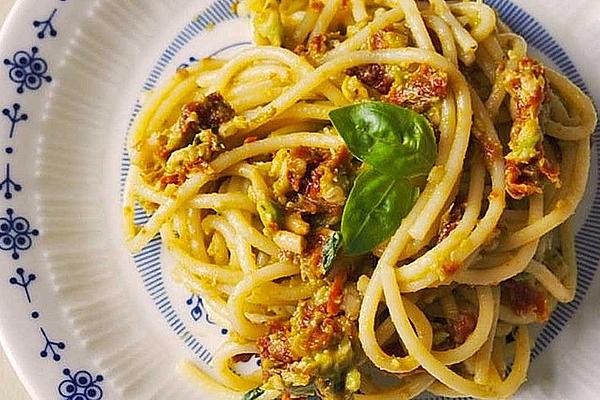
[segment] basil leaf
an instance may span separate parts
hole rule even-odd
[[[322,267],[325,273],[329,272],[331,268],[336,257],[338,251],[342,243],[342,236],[339,232],[335,231],[327,241],[323,247],[322,258]]]
[[[366,253],[391,236],[399,226],[403,217],[407,215],[414,205],[419,195],[419,189],[412,186],[406,178],[395,178],[389,175],[385,175],[372,168],[369,168],[360,173],[355,181],[345,206],[342,217],[341,229],[346,255],[357,255]]]
[[[432,127],[426,118],[412,110],[388,103],[378,102],[367,102],[337,109],[330,112],[329,116],[333,124],[348,146],[353,155],[368,164],[382,173],[407,178],[428,174],[434,164],[437,153],[436,141]]]
[[[264,389],[260,388],[262,387],[258,387],[254,389],[253,389],[243,395],[242,400],[255,400],[257,399],[265,393]]]

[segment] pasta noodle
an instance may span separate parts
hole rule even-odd
[[[132,163],[126,184],[123,209],[128,247],[138,253],[158,233],[175,262],[174,278],[204,299],[213,316],[233,333],[215,356],[210,377],[189,363],[182,369],[220,399],[410,399],[426,391],[440,396],[497,399],[513,395],[525,380],[529,363],[529,324],[546,322],[556,304],[574,299],[577,275],[571,218],[585,193],[590,163],[590,136],[596,125],[596,114],[590,99],[564,77],[528,56],[526,40],[506,29],[493,9],[480,1],[350,0],[244,0],[237,9],[253,18],[257,46],[240,52],[230,60],[205,59],[181,71],[146,100],[128,142]],[[260,356],[263,370],[239,375],[235,364],[252,355]],[[134,217],[141,208],[150,216],[141,227]]]

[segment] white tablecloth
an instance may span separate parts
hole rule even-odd
[[[30,400],[30,398],[27,394],[23,386],[18,379],[6,357],[3,350],[0,349],[0,399],[21,400]],[[0,25],[2,24],[8,12],[16,0],[0,0]]]

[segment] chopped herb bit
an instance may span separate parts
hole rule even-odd
[[[262,387],[258,387],[254,389],[253,389],[243,395],[242,400],[255,400],[257,399],[265,393],[264,389],[260,388]]]
[[[323,251],[323,261],[322,263],[323,269],[327,274],[332,267],[338,252],[338,251],[342,244],[342,236],[340,232],[335,231],[331,236],[324,246]]]

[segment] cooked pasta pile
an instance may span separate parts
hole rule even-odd
[[[203,298],[213,317],[232,332],[208,371],[224,399],[410,399],[425,391],[450,397],[507,398],[525,381],[530,357],[529,325],[546,322],[557,303],[572,301],[577,281],[571,218],[585,191],[590,160],[590,136],[597,122],[591,100],[564,77],[528,56],[526,42],[499,21],[494,10],[480,1],[348,0],[247,0],[237,10],[251,15],[257,46],[243,50],[229,60],[205,59],[179,72],[166,85],[148,96],[129,140],[131,164],[123,201],[130,251],[139,252],[157,233],[176,262],[174,277]],[[236,364],[253,354],[261,357],[261,369],[249,375],[236,373]],[[143,227],[134,224],[135,207],[141,207],[150,215]]]

